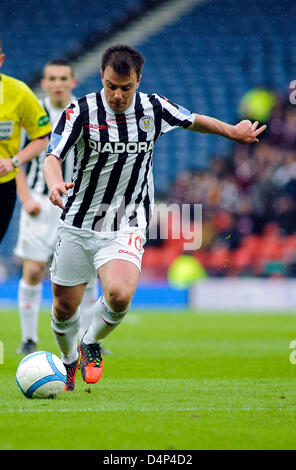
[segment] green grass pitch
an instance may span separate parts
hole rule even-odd
[[[56,399],[42,400],[25,398],[20,392],[15,381],[16,367],[21,358],[15,353],[20,341],[19,319],[16,311],[4,311],[0,313],[1,330],[0,339],[4,347],[4,360],[0,367],[0,449],[69,449],[120,450],[249,449],[296,449],[295,419],[296,415],[296,366],[290,362],[290,344],[296,337],[296,321],[294,315],[285,313],[257,314],[196,313],[188,311],[173,313],[131,311],[122,325],[105,340],[104,345],[112,350],[112,355],[104,357],[104,372],[101,381],[94,385],[85,385],[79,372],[75,392],[61,393]],[[50,329],[49,312],[42,312],[39,322],[39,348],[59,354]]]

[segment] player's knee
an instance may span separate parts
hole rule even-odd
[[[53,282],[53,305],[55,313],[56,318],[60,321],[66,321],[70,319],[77,311],[81,302],[84,290],[85,285],[75,286],[69,286],[69,287],[58,285]]]
[[[107,295],[107,299],[110,306],[114,311],[121,312],[126,311],[129,307],[131,301],[132,295],[129,290],[124,286],[113,286],[109,291]]]
[[[42,281],[44,272],[44,269],[42,265],[36,264],[31,263],[29,267],[25,270],[23,274],[23,278],[26,283],[30,285],[34,285],[38,284]]]
[[[58,321],[66,321],[70,319],[76,312],[77,310],[77,306],[72,304],[74,303],[70,300],[68,299],[61,299],[59,298],[54,300],[53,305],[55,313],[55,316]]]

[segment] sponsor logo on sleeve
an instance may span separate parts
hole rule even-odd
[[[183,114],[187,116],[190,116],[191,114],[191,112],[182,106],[178,105],[178,110]]]
[[[54,149],[57,147],[60,142],[62,138],[62,136],[58,134],[52,132],[49,145],[47,151],[47,153],[49,153]]]
[[[43,115],[45,116],[40,117],[37,124],[38,124],[38,127],[41,127],[47,125],[49,122],[49,117],[47,115]]]
[[[159,95],[160,97],[176,108],[183,114],[187,116],[190,116],[192,113],[188,110],[182,106],[175,103],[169,99],[161,95]]]

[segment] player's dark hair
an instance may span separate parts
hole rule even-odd
[[[73,68],[71,64],[67,59],[63,58],[55,58],[46,63],[43,68],[43,76],[45,73],[45,71],[48,66],[56,65],[59,66],[68,66],[71,70],[72,78],[74,75]]]
[[[138,80],[140,77],[141,73],[144,63],[144,59],[140,52],[136,50],[129,46],[122,44],[116,44],[107,49],[104,53],[102,57],[101,64],[101,72],[104,73],[105,69],[109,66],[111,66],[113,70],[118,76],[125,77],[129,76],[132,70],[135,70]]]

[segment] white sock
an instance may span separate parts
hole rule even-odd
[[[51,316],[51,325],[52,331],[58,347],[61,353],[61,357],[62,361],[66,364],[70,364],[77,360],[78,356],[77,345],[77,338],[79,330],[80,318],[80,312],[79,307],[77,311],[70,319],[66,321],[60,321],[56,319],[52,309]]]
[[[81,338],[88,328],[92,320],[94,314],[96,303],[98,296],[98,284],[97,279],[93,279],[95,280],[89,282],[86,287],[80,307],[81,315],[81,322],[79,336]]]
[[[120,324],[128,310],[121,312],[116,312],[108,305],[104,296],[103,295],[97,300],[92,321],[84,337],[83,338],[83,342],[87,344],[98,342],[104,338],[108,335]]]
[[[38,342],[37,330],[38,322],[38,317],[40,308],[42,288],[42,284],[40,283],[37,285],[32,286],[27,284],[22,278],[19,283],[18,290],[18,305],[20,316],[22,335],[22,341],[25,342],[30,339],[34,341],[34,342]]]

